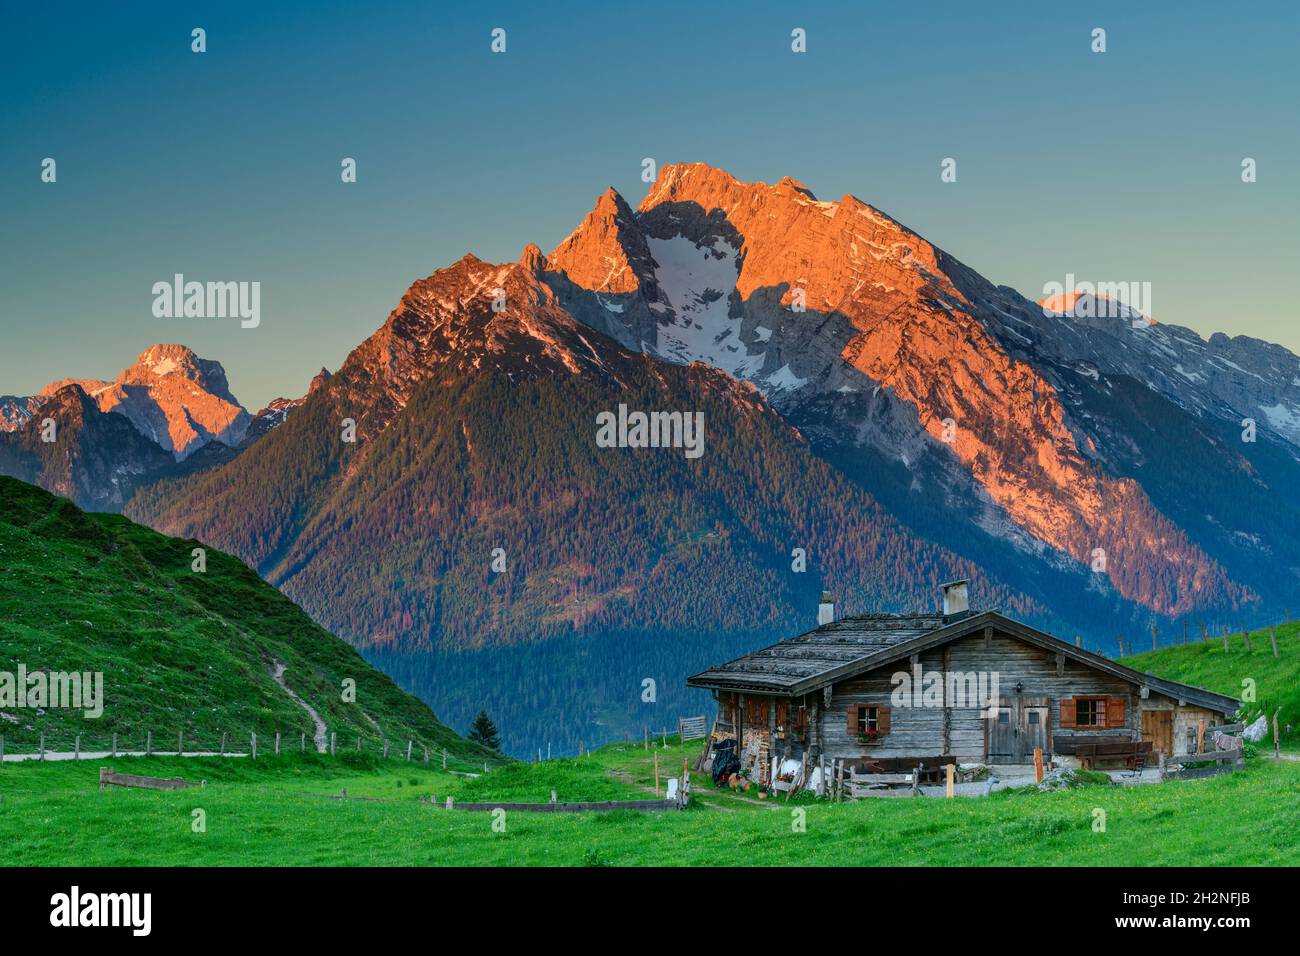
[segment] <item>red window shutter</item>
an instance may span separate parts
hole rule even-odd
[[[1108,697],[1105,703],[1105,709],[1106,717],[1105,726],[1114,728],[1115,727],[1125,727],[1125,699],[1121,697]]]
[[[1061,728],[1068,729],[1076,729],[1076,724],[1077,710],[1075,698],[1069,697],[1061,700],[1060,705],[1060,718],[1059,723]]]
[[[853,705],[848,708],[847,715],[847,731],[850,736],[855,736],[859,732],[858,723],[860,706]]]
[[[877,706],[877,729],[879,734],[883,735],[889,733],[891,724],[890,708],[884,704]]]

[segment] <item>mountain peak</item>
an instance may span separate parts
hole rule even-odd
[[[151,346],[140,354],[131,368],[138,369],[146,369],[152,374],[160,377],[178,371],[197,366],[201,359],[189,347],[176,343],[158,343]]]
[[[547,267],[547,261],[546,257],[535,243],[530,242],[524,246],[518,263],[530,274],[537,275]]]
[[[636,291],[640,286],[650,262],[636,214],[617,191],[610,186],[598,198],[593,208],[574,231],[559,244],[546,260],[548,270],[565,273],[570,281],[587,290],[617,294]]]
[[[229,446],[241,441],[250,419],[247,412],[231,393],[225,371],[220,362],[200,358],[193,350],[179,343],[157,343],[147,348],[113,380],[66,378],[48,383],[33,400],[38,407],[69,386],[76,386],[97,404],[99,411],[122,414],[142,433],[180,461],[213,439]]]

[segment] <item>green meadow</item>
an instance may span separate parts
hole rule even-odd
[[[704,775],[693,774],[693,801],[686,811],[561,814],[446,810],[445,798],[468,802],[547,801],[553,789],[561,801],[645,798],[652,790],[656,754],[665,777],[700,752],[700,741],[682,747],[670,738],[668,746],[647,751],[637,744],[613,744],[582,758],[507,765],[475,778],[448,773],[434,765],[362,755],[237,758],[125,758],[110,762],[120,772],[207,780],[205,788],[167,792],[97,787],[99,761],[6,764],[0,767],[0,838],[7,866],[233,865],[546,866],[851,865],[891,866],[994,865],[1216,865],[1300,865],[1295,823],[1300,817],[1300,762],[1253,757],[1244,771],[1209,779],[1144,786],[1092,785],[1056,792],[1015,790],[972,799],[885,799],[832,803],[805,795],[789,803],[715,790]]]

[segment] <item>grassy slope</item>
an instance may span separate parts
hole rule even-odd
[[[481,765],[485,753],[438,722],[426,706],[370,666],[347,645],[316,625],[297,607],[235,558],[208,549],[206,573],[191,571],[193,541],[167,538],[117,515],[85,514],[67,501],[15,480],[0,477],[0,671],[16,672],[20,661],[30,670],[103,672],[105,708],[101,719],[86,719],[79,710],[8,709],[0,724],[8,752],[32,751],[43,732],[50,750],[71,750],[75,734],[83,734],[83,750],[107,749],[110,734],[117,731],[121,749],[143,748],[146,731],[153,731],[155,748],[175,750],[178,732],[185,731],[187,749],[217,749],[223,732],[229,734],[232,748],[247,746],[252,731],[268,749],[277,730],[297,748],[300,733],[313,734],[311,717],[271,679],[270,659],[286,663],[285,682],[318,711],[343,746],[354,748],[360,735],[371,749],[381,746],[372,718],[396,747],[410,739]],[[356,681],[356,703],[344,703],[341,683],[348,677]]]
[[[652,779],[652,754],[632,745],[616,743],[586,758],[505,767],[473,780],[432,767],[370,757],[287,756],[256,761],[202,758],[127,758],[115,762],[118,770],[208,779],[206,789],[166,793],[132,790],[97,792],[95,762],[0,766],[0,837],[7,865],[235,865],[579,865],[602,862],[618,865],[1300,865],[1294,822],[1300,812],[1300,763],[1253,759],[1244,772],[1218,778],[1139,787],[1095,786],[1059,793],[1000,793],[984,799],[871,800],[849,803],[802,802],[807,832],[793,833],[791,807],[714,791],[696,774],[696,803],[688,812],[551,815],[508,812],[504,834],[493,831],[491,814],[431,809],[417,798],[430,794],[467,800],[545,800],[554,787],[562,800],[641,797]],[[659,756],[665,773],[699,751],[698,741],[683,749],[671,741]],[[191,832],[192,810],[206,810],[207,832]],[[1106,812],[1106,832],[1092,831],[1097,807]],[[373,801],[323,799],[342,790]]]
[[[1222,636],[1166,648],[1126,658],[1121,662],[1136,669],[1240,698],[1244,694],[1243,681],[1249,678],[1255,681],[1257,701],[1245,705],[1249,720],[1264,712],[1270,718],[1280,708],[1279,723],[1282,729],[1289,723],[1294,728],[1290,734],[1282,733],[1282,744],[1285,749],[1295,749],[1300,743],[1300,621],[1275,627],[1280,657],[1274,658],[1267,628],[1250,632],[1251,649],[1247,651],[1245,639],[1241,633],[1229,635],[1229,649],[1225,654]],[[1271,729],[1265,744],[1272,745]]]

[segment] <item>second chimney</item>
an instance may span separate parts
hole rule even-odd
[[[968,580],[962,579],[942,585],[943,599],[943,617],[948,618],[955,618],[964,616],[969,613]]]
[[[828,591],[823,591],[821,597],[818,607],[818,626],[834,622],[834,603],[832,595]]]

